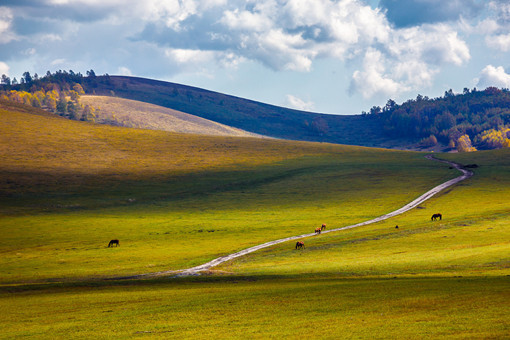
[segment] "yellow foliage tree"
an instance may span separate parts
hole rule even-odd
[[[458,152],[469,152],[476,151],[478,150],[474,147],[472,145],[470,138],[467,134],[465,134],[458,138],[456,144]]]
[[[501,127],[498,129],[492,129],[484,131],[479,135],[477,137],[478,142],[483,145],[491,149],[498,148],[510,147],[510,127]]]
[[[82,87],[81,85],[76,83],[73,87],[73,90],[77,92],[80,96],[81,95],[85,94],[85,92]]]

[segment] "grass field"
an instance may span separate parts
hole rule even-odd
[[[307,250],[302,252],[292,251],[288,244],[283,244],[252,254],[218,267],[219,270],[249,274],[284,274],[289,272],[305,274],[310,273],[321,273],[342,274],[348,276],[401,276],[510,275],[510,206],[508,200],[510,196],[510,153],[508,149],[471,154],[445,155],[439,156],[465,164],[475,163],[479,165],[474,177],[439,196],[400,216],[369,226],[316,237],[306,240]],[[429,217],[436,212],[442,212],[444,220],[432,222]],[[359,254],[361,246],[364,254]]]
[[[0,337],[62,338],[133,337],[170,338],[276,338],[296,336],[319,338],[507,338],[510,333],[510,233],[509,229],[510,159],[508,150],[439,156],[465,163],[478,163],[474,177],[403,215],[374,225],[305,239],[307,249],[297,252],[290,243],[269,248],[225,264],[202,277],[117,281],[100,278],[186,268],[265,241],[310,232],[323,222],[331,229],[363,221],[396,209],[441,182],[459,175],[445,165],[423,159],[424,154],[323,144],[244,138],[210,137],[101,126],[59,119],[39,112],[25,112],[5,106],[0,111],[1,124],[0,145],[0,270],[0,308],[10,312],[0,315]],[[105,247],[111,238],[120,238],[120,248]],[[443,221],[430,222],[431,213],[442,212]]]
[[[134,274],[161,270],[180,269],[199,264],[216,257],[273,239],[312,231],[316,225],[327,223],[332,227],[360,222],[390,211],[413,199],[439,182],[457,175],[454,171],[426,160],[419,154],[323,144],[313,144],[251,138],[212,137],[110,127],[21,113],[13,114],[4,113],[0,158],[2,166],[2,230],[9,231],[0,243],[3,255],[0,264],[4,271],[1,282],[12,282],[97,276]],[[106,245],[111,238],[119,238],[122,246],[117,249],[107,249]]]

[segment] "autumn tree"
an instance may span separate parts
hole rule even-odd
[[[84,92],[83,87],[79,84],[77,83],[73,85],[73,90],[77,92],[78,95],[82,95],[85,94],[85,90]]]
[[[467,134],[460,136],[456,143],[458,152],[468,152],[477,151],[477,149],[476,148],[472,146],[471,140]]]
[[[501,127],[498,129],[492,129],[484,131],[479,135],[477,136],[476,140],[483,148],[492,149],[510,147],[510,127]]]

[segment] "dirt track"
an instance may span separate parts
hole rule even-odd
[[[473,172],[464,168],[459,164],[447,161],[437,159],[432,155],[427,155],[426,158],[432,160],[445,163],[455,168],[464,174],[439,185],[430,190],[406,205],[399,209],[371,220],[352,225],[334,229],[322,231],[322,233],[327,233],[350,229],[382,221],[411,210],[440,192],[444,189],[454,185],[472,176]],[[315,236],[315,233],[309,233],[276,240],[268,242],[245,249],[238,252],[220,257],[201,265],[187,269],[176,271],[165,271],[154,273],[143,274],[125,278],[139,278],[151,276],[182,276],[199,275],[200,272],[208,270],[222,263],[245,255],[261,249],[281,243],[304,238]]]

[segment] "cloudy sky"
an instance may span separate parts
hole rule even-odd
[[[464,87],[482,89],[488,86],[510,87],[510,0],[203,0],[0,0],[0,73],[19,78],[26,71],[43,75],[48,71],[71,70],[84,73],[92,68],[97,74],[130,75],[172,81],[273,104],[318,112],[344,114],[360,113],[374,105],[384,105],[390,97],[399,103],[420,94],[432,97],[442,96],[448,88],[461,93]]]

